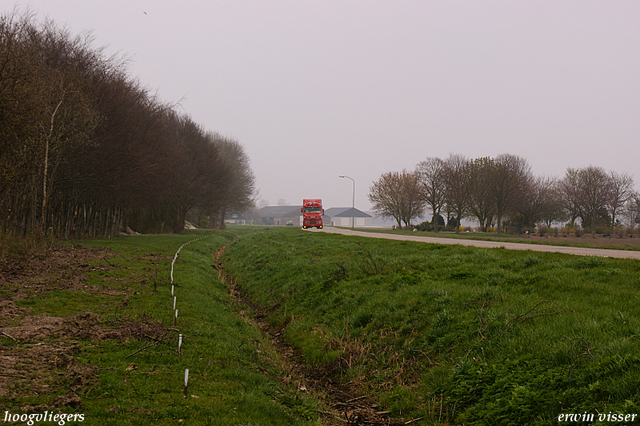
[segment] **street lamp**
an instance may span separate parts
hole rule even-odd
[[[356,228],[355,227],[355,180],[352,178],[348,176],[344,175],[340,175],[339,178],[346,178],[352,180],[353,184],[353,191],[352,210],[352,229]]]

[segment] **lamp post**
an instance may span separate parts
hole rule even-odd
[[[349,176],[343,175],[338,176],[341,178],[346,178],[352,180],[353,184],[353,191],[352,210],[352,229],[356,228],[355,227],[355,180]]]

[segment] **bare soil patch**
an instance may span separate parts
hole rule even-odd
[[[118,255],[107,249],[94,249],[83,247],[59,247],[39,255],[26,258],[8,259],[0,263],[0,289],[2,296],[0,303],[0,399],[10,403],[32,397],[41,397],[48,402],[37,406],[18,407],[23,411],[51,409],[64,406],[78,408],[83,404],[80,395],[86,395],[99,386],[97,367],[78,363],[75,358],[81,351],[83,345],[108,340],[124,342],[134,339],[164,340],[167,336],[167,329],[149,318],[107,317],[90,312],[81,312],[67,318],[44,314],[34,315],[32,309],[19,306],[20,301],[41,297],[47,292],[58,290],[93,292],[116,296],[126,296],[126,291],[88,285],[88,271],[114,269],[108,260]]]
[[[69,289],[75,291],[85,288],[87,281],[87,272],[98,269],[106,270],[111,267],[107,264],[93,267],[89,264],[115,256],[107,249],[96,249],[68,247],[61,246],[35,256],[7,259],[0,264],[0,289],[15,293],[7,298],[14,301],[27,299],[39,293],[48,291]]]

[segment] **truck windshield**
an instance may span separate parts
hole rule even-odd
[[[323,210],[319,207],[305,207],[304,210],[305,213],[321,213],[321,210]]]

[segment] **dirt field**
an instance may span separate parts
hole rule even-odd
[[[109,250],[66,247],[59,247],[40,255],[27,258],[9,259],[0,263],[0,290],[2,294],[0,306],[0,398],[10,401],[27,396],[50,396],[48,405],[20,407],[23,411],[52,409],[56,407],[69,406],[78,409],[82,403],[77,393],[89,393],[97,384],[96,367],[76,363],[75,357],[79,352],[78,340],[93,341],[115,340],[122,341],[141,336],[155,336],[160,339],[166,334],[164,329],[156,323],[142,319],[118,318],[105,318],[88,311],[64,318],[44,314],[34,315],[31,308],[19,306],[19,302],[43,297],[44,293],[59,290],[79,291],[90,294],[97,292],[126,298],[126,292],[88,285],[87,272],[91,270],[111,268],[107,260],[114,256]]]

